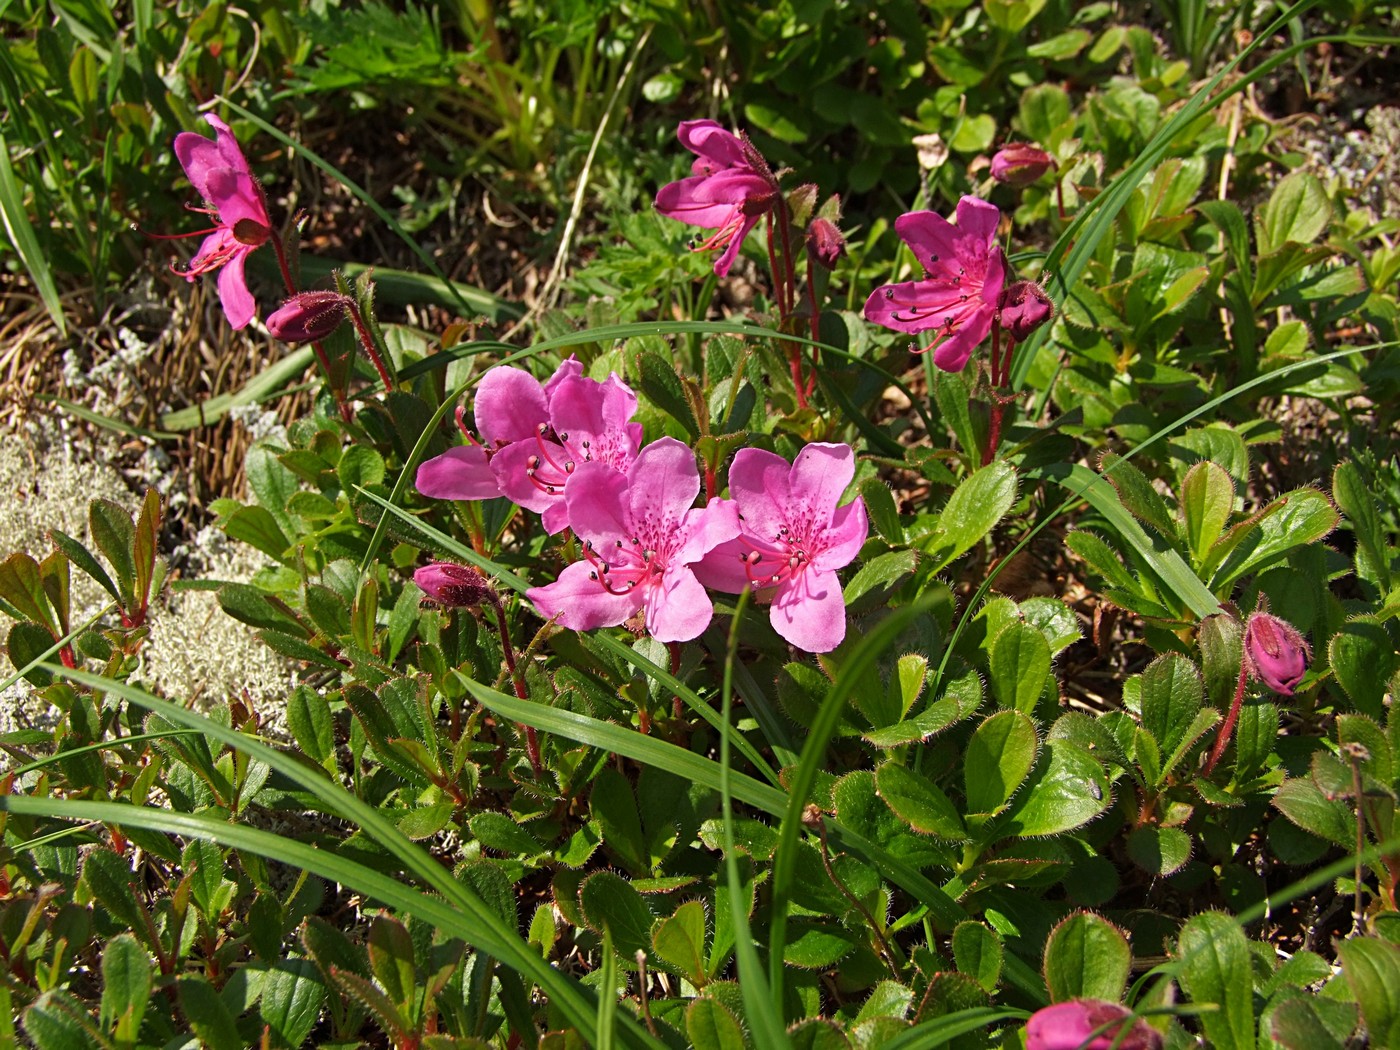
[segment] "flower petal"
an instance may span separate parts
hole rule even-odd
[[[660,581],[650,588],[646,609],[646,623],[648,631],[658,642],[680,642],[692,640],[704,632],[713,617],[713,603],[690,567],[672,567],[665,572]]]
[[[697,563],[708,552],[720,544],[733,540],[740,535],[740,524],[737,505],[734,501],[715,498],[705,507],[689,510],[680,526],[681,542],[672,552],[669,559],[671,565]]]
[[[633,615],[641,605],[641,594],[612,594],[592,577],[593,569],[587,561],[578,561],[566,567],[554,583],[528,590],[525,595],[535,606],[540,615],[546,619],[557,617],[557,622],[572,630],[581,631],[620,625]]]
[[[810,443],[799,452],[793,463],[788,482],[793,507],[789,509],[790,516],[800,503],[804,513],[818,526],[825,526],[831,519],[841,496],[853,478],[855,469],[854,455],[850,445],[831,443]]]
[[[782,457],[769,451],[753,448],[743,448],[736,453],[729,470],[729,487],[731,496],[737,503],[744,531],[767,541],[773,540],[787,523],[787,512],[791,499],[789,484],[790,464]]]
[[[601,550],[621,539],[629,538],[624,506],[628,491],[628,476],[598,463],[584,463],[573,473],[565,487],[565,498],[571,524],[580,538]]]
[[[501,495],[499,485],[489,463],[485,451],[477,445],[451,447],[446,453],[426,461],[419,466],[414,485],[420,493],[431,498],[462,500],[476,500],[493,498]]]
[[[749,550],[738,538],[716,545],[699,561],[693,564],[693,570],[702,584],[711,589],[729,593],[740,593],[751,583],[744,559]]]
[[[865,318],[873,322],[898,331],[915,334],[946,325],[949,316],[966,307],[962,289],[947,279],[941,277],[932,279],[883,286],[872,292],[864,307]]]
[[[241,247],[232,252],[220,272],[218,282],[221,304],[231,327],[237,330],[246,326],[256,313],[256,303],[247,286],[244,267],[249,250]]]
[[[1000,211],[994,204],[969,195],[963,195],[956,206],[957,229],[962,235],[981,241],[988,247],[995,244],[997,227],[1000,222]]]
[[[961,324],[957,325],[953,334],[937,344],[934,349],[934,363],[941,370],[952,372],[963,370],[973,353],[989,333],[995,316],[996,308],[994,304],[984,303],[969,315]]]
[[[546,476],[537,485],[529,473],[531,461],[541,454],[540,443],[533,439],[514,442],[496,451],[491,457],[490,466],[500,494],[522,507],[537,513],[542,513],[563,500],[565,487],[568,477],[548,466],[541,467],[539,473]],[[554,443],[545,443],[545,449],[562,452]],[[548,491],[545,485],[552,487],[554,491]]]
[[[487,371],[478,386],[475,397],[474,414],[478,430],[487,445],[526,440],[534,441],[540,425],[548,422],[548,405],[545,392],[538,380],[524,370],[508,366],[498,366]]]
[[[816,653],[828,652],[836,648],[844,638],[846,631],[845,605],[837,574],[811,566],[795,575],[778,587],[770,612],[770,620],[777,633],[792,645],[807,652]]]
[[[543,385],[547,398],[551,396],[558,384],[567,378],[582,375],[582,364],[575,356],[571,355],[563,362]]]
[[[674,527],[680,524],[692,506],[700,489],[700,480],[694,451],[675,438],[663,437],[642,449],[627,475],[627,517],[633,528],[648,518]],[[582,520],[571,507],[571,519],[577,522]]]
[[[824,570],[834,570],[844,567],[857,557],[869,534],[868,518],[862,499],[858,499],[839,508],[833,514],[830,526],[822,536],[823,547],[813,559],[814,566]]]
[[[747,161],[740,138],[713,120],[702,119],[691,121],[681,122],[677,129],[677,136],[685,148],[698,156],[697,166],[703,161],[708,162],[718,169],[746,165]]]
[[[954,259],[957,254],[955,238],[957,232],[949,221],[931,210],[902,214],[895,222],[895,231],[909,246],[924,269],[930,273],[938,273],[941,263]]]

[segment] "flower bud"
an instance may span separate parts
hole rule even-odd
[[[1019,187],[1031,184],[1056,165],[1054,158],[1045,151],[1025,143],[1012,143],[1004,147],[993,156],[991,163],[991,177],[997,181]]]
[[[828,270],[834,270],[838,260],[846,251],[845,239],[836,225],[826,218],[819,217],[812,220],[807,230],[806,241],[813,258]]]
[[[1053,1004],[1038,1011],[1028,1021],[1026,1033],[1026,1050],[1105,1050],[1115,1046],[1120,1050],[1160,1050],[1162,1039],[1160,1034],[1143,1020],[1135,1018],[1125,1035],[1118,1037],[1123,1025],[1111,1022],[1133,1019],[1131,1012],[1121,1005],[1102,1000],[1082,999]],[[1092,1039],[1091,1034],[1104,1025],[1111,1025]]]
[[[415,570],[414,581],[430,599],[442,605],[452,607],[467,607],[495,601],[494,592],[487,578],[475,568],[452,563],[433,563]]]
[[[1282,696],[1292,696],[1294,689],[1305,674],[1311,654],[1308,644],[1293,625],[1264,611],[1257,611],[1248,618],[1245,629],[1244,647],[1246,663],[1255,676],[1267,687]]]
[[[308,291],[292,296],[267,319],[268,330],[275,338],[291,343],[318,341],[327,337],[340,325],[350,301],[347,297],[333,291]]]
[[[1007,286],[1000,297],[998,318],[1003,330],[1007,331],[1016,342],[1024,342],[1037,329],[1054,316],[1054,304],[1039,285],[1030,281],[1017,281]]]

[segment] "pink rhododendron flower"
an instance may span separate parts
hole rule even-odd
[[[471,607],[496,600],[489,580],[478,570],[472,567],[454,563],[431,563],[414,571],[414,581],[430,600],[447,607]]]
[[[340,324],[353,301],[337,292],[329,291],[305,291],[292,296],[267,318],[267,327],[270,334],[284,342],[295,343],[323,340],[331,335]]]
[[[436,498],[475,500],[503,496],[528,509],[541,513],[546,530],[553,535],[569,525],[564,485],[578,466],[593,462],[621,472],[635,459],[642,435],[642,425],[628,422],[638,405],[635,393],[614,374],[602,383],[582,376],[580,362],[570,357],[544,385],[522,369],[502,365],[486,372],[476,391],[474,411],[481,442],[455,448],[420,465],[415,485],[422,494]]]
[[[714,265],[715,275],[727,275],[746,236],[768,212],[777,206],[780,193],[777,180],[766,161],[743,135],[733,134],[711,119],[681,122],[676,133],[684,146],[697,155],[690,177],[666,185],[657,193],[656,208],[662,215],[717,232],[696,246],[695,250],[724,249]]]
[[[1256,611],[1247,619],[1244,636],[1244,650],[1247,667],[1268,688],[1282,696],[1292,696],[1295,689],[1306,673],[1311,649],[1298,630],[1290,623],[1265,611]]]
[[[184,274],[190,281],[215,270],[221,270],[218,281],[221,303],[230,324],[237,330],[247,325],[257,309],[244,277],[246,256],[267,241],[272,231],[264,196],[227,124],[211,113],[204,118],[216,131],[215,140],[189,131],[176,136],[173,148],[192,185],[200,193],[217,225],[210,232]]]
[[[838,500],[854,476],[854,455],[849,445],[815,443],[805,446],[791,465],[779,455],[753,448],[739,450],[729,469],[729,488],[740,514],[740,536],[714,549],[696,570],[701,582],[718,590],[736,593],[749,586],[772,595],[770,619],[779,636],[807,652],[826,652],[838,647],[846,632],[845,606],[837,571],[854,560],[869,533],[866,513],[861,499],[838,507]]]
[[[896,330],[913,334],[933,330],[935,339],[923,350],[933,349],[935,365],[946,371],[961,371],[978,345],[985,339],[995,322],[1008,270],[1001,248],[995,242],[1000,213],[994,205],[971,196],[963,196],[956,207],[956,225],[931,211],[908,213],[896,220],[896,232],[908,244],[929,276],[924,280],[877,287],[865,303],[866,319]]]
[[[1041,326],[1054,317],[1054,304],[1042,288],[1036,282],[1021,280],[1006,286],[1000,298],[997,322],[1018,343],[1025,341]]]
[[[1121,1005],[1102,1000],[1079,999],[1054,1004],[1040,1009],[1028,1021],[1026,1032],[1026,1050],[1108,1050],[1111,1046],[1121,1050],[1160,1050],[1163,1041],[1160,1033]],[[1129,1021],[1130,1025],[1120,1039],[1119,1033]],[[1106,1025],[1110,1027],[1095,1036],[1097,1030]]]
[[[595,462],[578,465],[565,489],[569,520],[584,544],[584,558],[566,567],[556,582],[526,592],[540,614],[576,631],[619,625],[644,609],[646,629],[659,642],[682,642],[702,634],[713,616],[713,606],[693,567],[708,552],[739,534],[739,523],[734,503],[716,499],[703,508],[692,507],[701,486],[693,450],[673,438],[662,438],[643,448],[625,474]]]

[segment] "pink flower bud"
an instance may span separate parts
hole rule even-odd
[[[1025,143],[1012,143],[1004,147],[993,156],[991,164],[991,176],[997,181],[1020,187],[1034,182],[1056,165],[1054,158],[1045,151]]]
[[[455,607],[475,606],[488,602],[494,603],[495,595],[487,578],[475,568],[452,563],[433,563],[415,570],[414,581],[430,599],[444,606]]]
[[[1120,1022],[1133,1018],[1131,1012],[1121,1005],[1101,1000],[1083,999],[1054,1004],[1038,1011],[1029,1019],[1026,1032],[1026,1050],[1107,1050],[1115,1045],[1119,1050],[1161,1050],[1162,1036],[1142,1019],[1135,1019],[1120,1041],[1117,1036],[1123,1026]],[[1104,1025],[1111,1026],[1091,1039],[1091,1034]]]
[[[819,217],[812,220],[808,228],[806,238],[808,247],[816,261],[829,270],[834,270],[838,259],[846,253],[846,245],[844,237],[834,223],[825,218]]]
[[[999,300],[999,322],[1017,343],[1023,342],[1038,328],[1054,316],[1054,304],[1039,285],[1030,281],[1017,281],[1006,287]]]
[[[1282,696],[1292,696],[1294,689],[1305,674],[1311,654],[1309,646],[1298,630],[1289,623],[1264,611],[1256,611],[1247,620],[1244,639],[1245,659],[1250,670],[1267,687]]]
[[[297,343],[322,340],[331,334],[339,325],[344,316],[350,300],[338,293],[330,291],[306,291],[291,297],[266,320],[269,332],[276,338],[289,343]]]

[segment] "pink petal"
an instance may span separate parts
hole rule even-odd
[[[997,227],[1000,221],[1000,211],[994,204],[969,195],[963,195],[956,206],[957,228],[964,235],[982,242],[989,247],[995,243]]]
[[[420,493],[431,498],[462,500],[476,500],[493,498],[502,494],[483,449],[476,445],[452,447],[445,453],[426,461],[418,467],[414,485]]]
[[[940,262],[950,261],[957,256],[956,229],[944,218],[930,210],[902,214],[895,222],[895,231],[909,246],[924,269],[931,274],[938,271]]]
[[[491,457],[490,467],[500,494],[522,507],[540,514],[563,500],[566,477],[546,466],[541,472],[552,481],[558,481],[553,486],[556,490],[551,493],[535,483],[527,473],[531,459],[541,454],[539,444],[532,438],[511,443],[495,452]],[[546,448],[553,450],[559,447],[546,442]]]
[[[750,584],[749,573],[743,560],[749,549],[739,538],[714,546],[700,561],[694,563],[692,567],[698,579],[705,587],[728,593],[740,593]]]
[[[557,622],[573,631],[584,631],[622,624],[641,607],[641,594],[612,594],[590,575],[595,571],[585,559],[566,567],[554,583],[528,590],[526,596],[535,606],[540,615],[546,619],[557,617]]]
[[[935,345],[934,352],[934,363],[941,370],[955,372],[965,367],[971,355],[988,335],[995,317],[996,308],[994,304],[984,303],[973,312],[956,329],[953,335]]]
[[[703,633],[713,617],[713,605],[706,591],[688,567],[672,568],[666,571],[659,582],[652,587],[646,610],[646,623],[648,631],[658,642],[681,642],[691,640]]]
[[[743,217],[743,221],[730,240],[725,250],[716,261],[714,267],[714,273],[718,276],[727,276],[748,234],[757,224],[761,216],[757,215]]]
[[[791,499],[789,487],[790,465],[784,458],[768,451],[754,448],[745,448],[736,453],[729,470],[729,492],[741,509],[743,531],[770,542],[786,524],[787,510]]]
[[[794,461],[789,477],[788,485],[793,504],[801,502],[804,513],[820,526],[830,521],[842,494],[853,478],[855,469],[854,455],[850,445],[827,443],[810,443],[800,451]]]
[[[807,652],[818,653],[832,651],[842,642],[846,632],[846,619],[844,602],[838,578],[834,572],[820,570],[812,566],[790,578],[779,586],[771,607],[770,620],[777,633],[792,645]]]
[[[857,557],[868,536],[869,528],[866,510],[861,499],[857,499],[847,505],[837,508],[831,519],[831,526],[822,534],[823,549],[813,558],[813,565],[822,570],[834,570],[844,567]]]
[[[735,539],[740,533],[740,524],[737,505],[734,501],[715,498],[705,507],[689,510],[680,526],[679,531],[684,538],[670,556],[670,565],[697,563],[707,552],[719,545]]]
[[[962,300],[963,290],[945,278],[936,278],[927,280],[882,286],[871,293],[864,307],[864,315],[870,321],[898,331],[914,334],[945,325],[949,316],[960,310],[967,310],[970,300]]]
[[[704,119],[682,122],[677,129],[678,138],[686,149],[698,155],[701,161],[708,161],[718,169],[746,165],[747,161],[740,138],[713,120]]]
[[[628,476],[602,464],[586,463],[578,467],[565,486],[565,498],[570,523],[580,538],[601,550],[630,535],[624,510],[624,502],[628,494]]]
[[[492,445],[501,442],[534,441],[540,425],[548,422],[548,406],[545,392],[539,381],[527,372],[510,366],[498,366],[487,371],[478,386],[475,397],[474,415],[478,430],[485,443]]]
[[[256,313],[256,303],[247,286],[244,268],[248,249],[240,249],[233,252],[221,270],[218,280],[221,304],[231,327],[237,330],[246,326]]]
[[[663,437],[643,448],[628,473],[627,503],[629,520],[639,522],[649,516],[659,522],[680,523],[691,508],[700,490],[700,480],[694,452],[686,445],[674,438]],[[579,521],[571,508],[571,519]]]
[[[543,385],[547,398],[551,396],[558,384],[567,378],[582,375],[582,364],[575,356],[571,355],[563,362]]]

